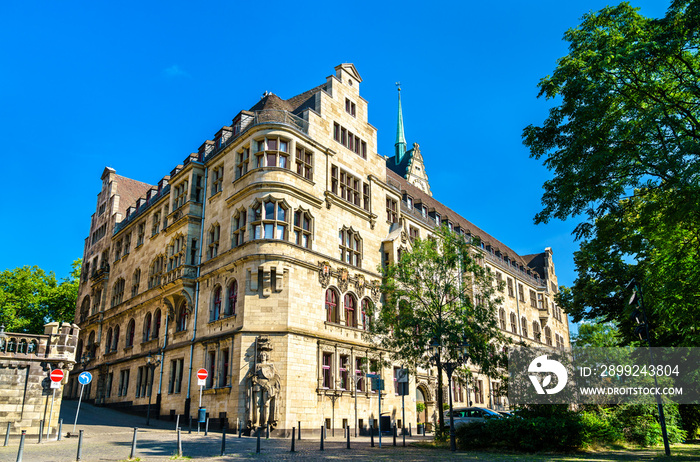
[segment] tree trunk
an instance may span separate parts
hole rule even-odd
[[[441,434],[445,427],[444,420],[444,414],[443,405],[444,401],[443,392],[443,372],[442,364],[439,357],[437,360],[437,365],[438,383],[437,392],[438,416],[438,424],[439,428],[435,430],[437,435],[439,430]]]

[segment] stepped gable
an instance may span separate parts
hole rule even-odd
[[[118,213],[122,213],[122,216],[126,216],[126,212],[127,208],[135,204],[138,199],[146,194],[148,190],[157,187],[152,185],[118,175],[114,175],[117,182],[117,194],[120,196]]]
[[[414,203],[419,202],[423,203],[433,208],[443,217],[448,217],[454,224],[466,229],[470,230],[472,235],[479,236],[482,242],[489,244],[500,251],[524,266],[529,266],[529,260],[519,255],[510,248],[448,207],[439,202],[415,186],[409,183],[397,173],[390,169],[387,169],[387,182],[400,184],[400,189],[406,191],[413,198]]]

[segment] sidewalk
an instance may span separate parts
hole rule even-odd
[[[64,423],[62,440],[57,442],[55,438],[38,445],[38,437],[25,438],[23,462],[67,462],[76,460],[78,443],[78,430],[83,430],[82,461],[125,461],[130,456],[134,427],[138,427],[136,456],[142,461],[170,461],[177,452],[177,435],[174,422],[151,419],[149,428],[145,424],[145,418],[82,403],[74,437],[66,438],[65,434],[72,431],[77,401],[64,401],[61,412]],[[225,455],[220,457],[222,436],[221,432],[209,432],[208,436],[204,436],[204,429],[197,435],[196,426],[190,435],[186,425],[181,432],[183,456],[204,462],[247,461],[327,460],[399,460],[407,462],[435,459],[436,451],[417,448],[402,447],[402,437],[397,437],[397,447],[393,447],[391,437],[383,436],[381,450],[375,436],[375,447],[371,448],[369,437],[351,438],[351,450],[346,449],[346,440],[340,436],[330,437],[324,441],[324,451],[320,451],[320,442],[317,438],[295,441],[296,452],[291,453],[291,439],[261,438],[261,454],[256,454],[257,437],[238,438],[238,434],[227,434]],[[0,447],[0,462],[16,462],[20,437],[12,435],[8,447]],[[424,437],[406,437],[406,443],[424,439]]]

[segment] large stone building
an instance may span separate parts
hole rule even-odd
[[[398,368],[380,365],[384,353],[371,350],[363,338],[369,307],[380,302],[380,267],[416,238],[427,236],[436,224],[446,224],[457,232],[480,237],[486,259],[505,283],[504,305],[499,313],[502,328],[515,336],[554,346],[568,345],[568,322],[552,300],[558,286],[550,251],[522,257],[433,198],[418,144],[407,152],[400,107],[395,154],[387,158],[379,154],[375,129],[368,121],[368,103],[360,95],[361,77],[352,64],[342,64],[320,85],[285,101],[270,92],[249,110],[243,111],[154,186],[126,178],[106,167],[85,248],[76,320],[81,327],[80,351],[95,377],[87,396],[99,404],[124,406],[144,410],[151,398],[160,416],[195,415],[199,400],[211,418],[252,429],[268,422],[281,434],[300,422],[304,428],[355,426],[366,429],[377,419],[377,395],[365,375],[368,365],[378,369],[388,384],[382,402],[382,425],[404,423],[395,379]],[[436,378],[432,370],[412,378],[405,413],[406,423],[429,422],[435,417]],[[456,383],[452,390],[456,401],[498,407],[501,402],[489,377],[478,377],[468,389]],[[195,371],[202,367],[210,373],[200,393]],[[66,393],[76,397],[78,388],[73,377]],[[415,401],[426,404],[418,416]]]

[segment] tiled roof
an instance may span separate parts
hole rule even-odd
[[[120,197],[118,212],[122,214],[122,218],[126,216],[126,211],[129,206],[134,205],[139,198],[145,195],[148,190],[155,187],[155,186],[118,175],[114,175],[117,182],[117,193]]]
[[[387,169],[387,182],[396,186],[413,198],[414,203],[421,203],[440,214],[441,218],[448,218],[454,225],[470,231],[472,235],[477,236],[486,244],[490,244],[495,249],[500,250],[501,254],[506,254],[511,259],[526,267],[535,268],[529,263],[536,260],[536,256],[542,254],[535,254],[524,257],[519,255],[510,248],[468,220],[464,218],[454,211],[425,193],[420,189],[411,184],[391,169]],[[387,160],[387,165],[389,168],[389,160]]]
[[[310,99],[313,95],[322,90],[326,86],[323,84],[286,100],[281,99],[280,97],[270,92],[250,109],[250,112],[264,110],[284,110],[290,112],[294,112]]]

